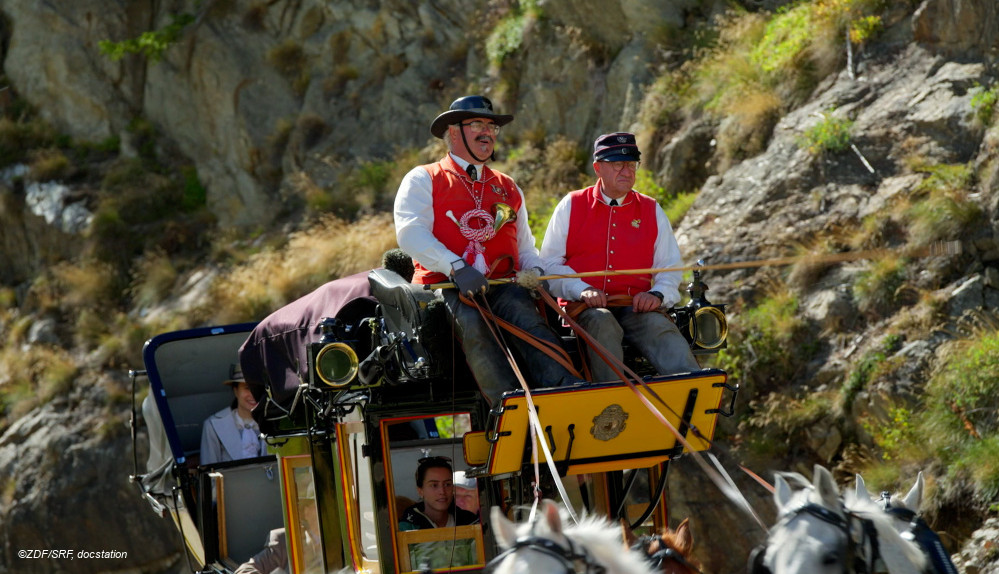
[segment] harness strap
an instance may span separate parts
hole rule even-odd
[[[505,344],[500,333],[495,327],[493,323],[496,319],[495,315],[488,307],[488,302],[483,295],[483,302],[486,308],[478,304],[474,299],[468,300],[479,312],[509,364],[524,391],[528,409],[528,417],[530,422],[532,455],[534,462],[535,483],[534,492],[534,500],[530,515],[533,520],[541,496],[539,459],[536,446],[540,443],[543,452],[554,482],[562,498],[564,505],[574,522],[578,524],[579,520],[574,510],[568,502],[569,498],[555,466],[554,460],[549,448],[543,437],[544,433],[537,415],[537,411],[529,387],[510,350]]]
[[[491,320],[508,332],[530,345],[561,365],[574,376],[582,378],[580,372],[574,366],[565,350],[561,347],[551,342],[537,337],[517,326],[493,314],[491,310],[478,307],[487,323]],[[459,297],[461,302],[468,305],[477,306],[474,302],[461,293]]]
[[[643,405],[675,436],[677,441],[689,451],[697,463],[724,495],[755,520],[764,531],[768,530],[765,524],[731,480],[726,481],[721,474],[709,465],[701,454],[693,448],[687,440],[650,400],[637,388],[640,386],[681,421],[682,417],[673,411],[665,401],[636,374],[585,331],[575,320],[570,317],[544,289],[539,289],[542,299],[558,313],[573,329],[608,365],[629,387]],[[689,425],[691,432],[700,433],[693,426]]]

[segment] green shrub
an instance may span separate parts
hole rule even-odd
[[[764,71],[770,73],[780,70],[786,70],[797,66],[796,61],[803,57],[806,50],[814,39],[815,14],[812,6],[808,3],[800,3],[795,5],[781,7],[766,25],[762,37],[751,53],[751,60]]]
[[[930,175],[914,189],[915,200],[905,212],[910,241],[913,245],[924,246],[936,241],[957,238],[961,232],[980,220],[983,215],[981,207],[969,198],[974,186],[974,168],[969,164],[944,164],[931,166],[923,166],[917,169]]]
[[[194,22],[194,15],[186,13],[171,15],[171,23],[161,29],[144,32],[139,37],[118,42],[103,40],[98,42],[99,50],[113,61],[117,61],[129,54],[138,54],[155,63],[161,59],[164,52],[179,39],[185,27]]]
[[[856,44],[863,44],[878,34],[883,30],[883,22],[881,17],[877,15],[870,15],[853,20],[850,24],[849,35],[850,41]]]
[[[795,294],[782,285],[756,306],[743,311],[731,324],[728,346],[719,353],[718,360],[723,369],[727,370],[733,379],[748,383],[750,396],[772,391],[787,385],[797,377],[818,349],[815,331],[798,314],[799,301]]]
[[[904,284],[907,277],[906,272],[906,260],[891,254],[887,254],[870,262],[865,270],[856,277],[853,287],[853,293],[859,309],[862,313],[875,318],[883,317],[897,308],[897,296],[899,288]]]
[[[984,125],[991,125],[997,100],[999,100],[999,82],[986,89],[978,83],[973,89],[974,93],[971,99],[971,106],[977,119]]]
[[[901,340],[898,335],[889,334],[882,341],[881,348],[866,353],[859,362],[851,371],[842,388],[840,405],[843,412],[850,412],[854,401],[859,393],[866,388],[869,382],[877,378],[879,373],[887,367],[887,357],[899,349]]]
[[[925,411],[921,413],[916,424],[918,434],[915,440],[925,458],[938,460],[951,479],[951,496],[961,496],[961,490],[966,483],[971,485],[979,501],[994,502],[999,491],[999,412],[995,407],[996,382],[999,378],[999,331],[975,331],[973,339],[953,343],[942,365],[929,380],[925,393]]]
[[[528,22],[539,19],[542,15],[538,0],[523,0],[517,4],[515,8],[497,22],[486,40],[486,53],[489,63],[497,67],[501,65],[505,58],[517,52],[523,43],[525,28]]]
[[[838,152],[847,150],[851,142],[850,131],[854,122],[848,119],[836,117],[832,112],[822,114],[823,119],[807,129],[798,143],[814,155],[826,152]]]

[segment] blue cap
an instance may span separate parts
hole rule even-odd
[[[623,132],[612,133],[600,135],[594,142],[593,161],[639,161],[641,153],[638,148],[634,134]]]

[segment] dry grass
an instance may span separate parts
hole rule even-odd
[[[213,288],[212,309],[207,312],[213,323],[230,323],[261,318],[283,305],[334,279],[377,267],[384,252],[397,246],[392,218],[390,214],[380,214],[362,218],[352,223],[330,216],[323,217],[309,229],[291,235],[286,245],[280,249],[269,249],[253,255],[244,263],[232,269],[216,282]]]

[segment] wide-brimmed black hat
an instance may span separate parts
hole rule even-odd
[[[431,124],[430,131],[436,138],[441,138],[449,125],[459,123],[465,119],[478,118],[485,118],[492,119],[497,125],[502,126],[507,124],[513,120],[513,115],[495,113],[491,102],[488,98],[478,95],[469,95],[456,99],[450,106],[449,110],[440,114]]]
[[[594,144],[593,161],[639,161],[641,154],[638,148],[634,134],[623,132],[604,134],[600,136],[595,140]]]

